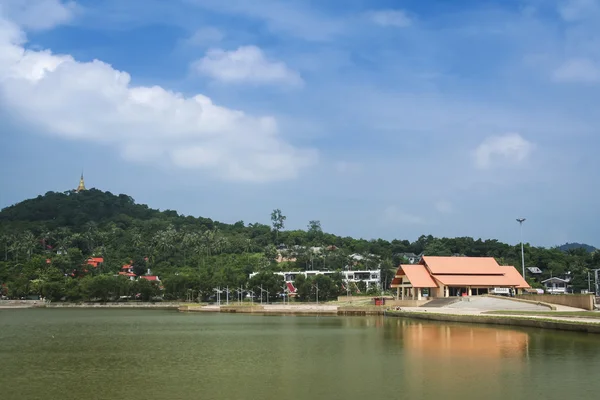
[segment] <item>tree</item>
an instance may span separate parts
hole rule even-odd
[[[142,301],[149,301],[155,297],[160,293],[160,289],[158,285],[155,281],[150,281],[146,279],[138,279],[134,282],[133,289],[134,291],[139,297]]]
[[[139,256],[133,260],[132,266],[133,268],[133,273],[139,276],[145,275],[147,271],[147,262],[145,257]]]
[[[275,230],[276,234],[276,241],[278,241],[279,233],[283,228],[284,230],[284,223],[287,217],[283,215],[280,209],[275,209],[271,214],[271,218],[273,229]]]
[[[452,254],[451,250],[442,242],[438,239],[433,239],[428,242],[423,251],[423,254],[427,256],[451,256]]]
[[[259,299],[261,295],[261,286],[264,291],[268,291],[268,301],[272,301],[277,299],[279,294],[283,293],[285,282],[281,275],[274,274],[270,272],[260,272],[248,281],[248,288],[254,292]],[[267,299],[267,294],[265,293],[263,299]]]
[[[321,244],[323,237],[323,232],[321,226],[321,222],[318,220],[310,220],[308,226],[308,230],[307,232],[309,240],[316,244]]]

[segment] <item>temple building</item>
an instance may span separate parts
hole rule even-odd
[[[80,179],[79,184],[76,190],[77,194],[78,193],[81,191],[82,191],[86,190],[85,186],[83,173],[82,172]]]
[[[493,257],[445,257],[423,256],[418,264],[400,265],[390,286],[397,289],[397,299],[408,299],[421,300],[425,297],[430,298],[461,296],[469,296],[481,294],[515,294],[530,287],[517,270],[512,266],[500,266]]]

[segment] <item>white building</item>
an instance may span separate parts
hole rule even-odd
[[[365,282],[368,290],[373,285],[379,287],[381,279],[380,270],[361,270],[359,271],[339,271],[344,282],[350,284],[361,282]],[[304,275],[305,277],[309,277],[319,275],[333,275],[338,271],[328,271],[310,270],[308,271],[273,272],[276,274],[284,277],[285,283],[292,283],[298,275]],[[259,273],[258,272],[249,274],[250,279]]]
[[[563,279],[555,277],[552,277],[541,282],[544,286],[547,293],[554,294],[563,294],[567,293],[567,290],[570,279]]]

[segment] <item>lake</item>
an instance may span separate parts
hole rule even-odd
[[[482,325],[450,324],[380,317],[316,317],[178,313],[174,311],[94,309],[22,309],[0,311],[0,400],[24,400],[117,399],[121,400],[188,399],[468,399],[532,399],[597,398],[600,394],[600,335],[543,330],[490,327]]]

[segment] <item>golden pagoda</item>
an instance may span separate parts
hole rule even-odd
[[[80,192],[81,191],[86,190],[84,182],[83,172],[81,175],[79,184],[76,190],[76,192]]]

